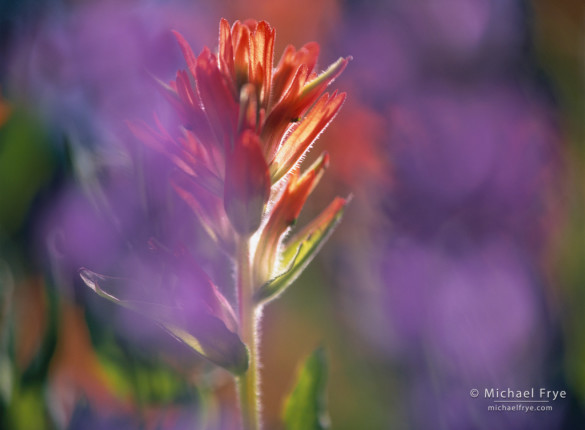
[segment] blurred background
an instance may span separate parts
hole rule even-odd
[[[168,82],[185,63],[169,29],[180,30],[197,54],[205,45],[216,49],[219,19],[266,19],[276,28],[275,59],[289,42],[298,47],[313,40],[321,44],[320,69],[343,55],[354,59],[333,86],[349,94],[343,109],[309,154],[312,159],[326,149],[331,155],[331,166],[301,218],[309,219],[336,195],[354,194],[345,218],[317,259],[285,295],[265,308],[261,337],[263,409],[267,429],[278,429],[282,402],[292,386],[298,363],[318,345],[324,345],[329,359],[328,404],[334,429],[585,429],[585,148],[585,4],[580,0],[419,0],[178,1],[0,0],[0,427],[11,430],[78,429],[232,429],[235,422],[235,391],[230,375],[187,353],[152,323],[102,300],[81,283],[77,270],[86,266],[104,274],[113,267],[130,264],[134,248],[153,234],[193,238],[200,257],[214,262],[196,226],[167,217],[169,189],[134,141],[125,123],[166,111],[153,77]],[[551,412],[489,412],[487,400],[470,398],[470,389],[498,388],[566,390],[567,398],[553,402]],[[233,275],[217,269],[214,279],[228,279]]]

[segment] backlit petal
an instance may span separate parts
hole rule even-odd
[[[345,100],[345,93],[338,94],[334,93],[330,98],[327,92],[317,102],[307,115],[292,132],[287,138],[277,152],[275,157],[270,166],[270,170],[273,183],[277,182],[292,169],[336,115]]]

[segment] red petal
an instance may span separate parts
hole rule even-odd
[[[186,71],[180,70],[177,75],[175,86],[178,97],[182,104],[180,108],[174,103],[175,107],[179,112],[184,126],[188,129],[194,132],[201,142],[211,151],[213,139],[213,135],[206,117],[201,107],[201,103],[193,83]]]
[[[216,59],[206,47],[197,59],[196,73],[197,89],[208,120],[221,148],[233,141],[237,124],[238,109],[238,105],[235,100],[224,75],[219,70]]]
[[[270,195],[270,180],[267,164],[262,153],[259,137],[253,132],[246,129],[239,137],[233,150],[227,154],[225,187],[224,188],[224,206],[229,219],[237,232],[243,235],[248,235],[256,231],[260,225],[264,207]]]
[[[190,72],[195,77],[195,71],[197,59],[188,43],[181,34],[174,30],[172,31],[175,36],[179,44],[181,50],[185,59]]]

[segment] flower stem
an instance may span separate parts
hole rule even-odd
[[[253,287],[250,270],[249,238],[241,236],[239,243],[237,261],[237,287],[239,303],[240,334],[243,342],[247,345],[249,352],[249,361],[248,370],[238,380],[239,401],[242,419],[242,426],[244,430],[260,430],[259,416],[258,379],[256,325],[255,304],[253,298]]]

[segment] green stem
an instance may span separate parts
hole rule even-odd
[[[256,430],[260,429],[259,418],[258,379],[256,325],[257,320],[255,314],[255,305],[253,297],[253,286],[251,276],[250,258],[249,249],[249,239],[246,237],[240,237],[237,260],[237,287],[239,303],[240,335],[243,342],[247,345],[249,352],[249,364],[247,372],[238,378],[238,383],[239,399],[242,418],[242,425],[244,430]]]

